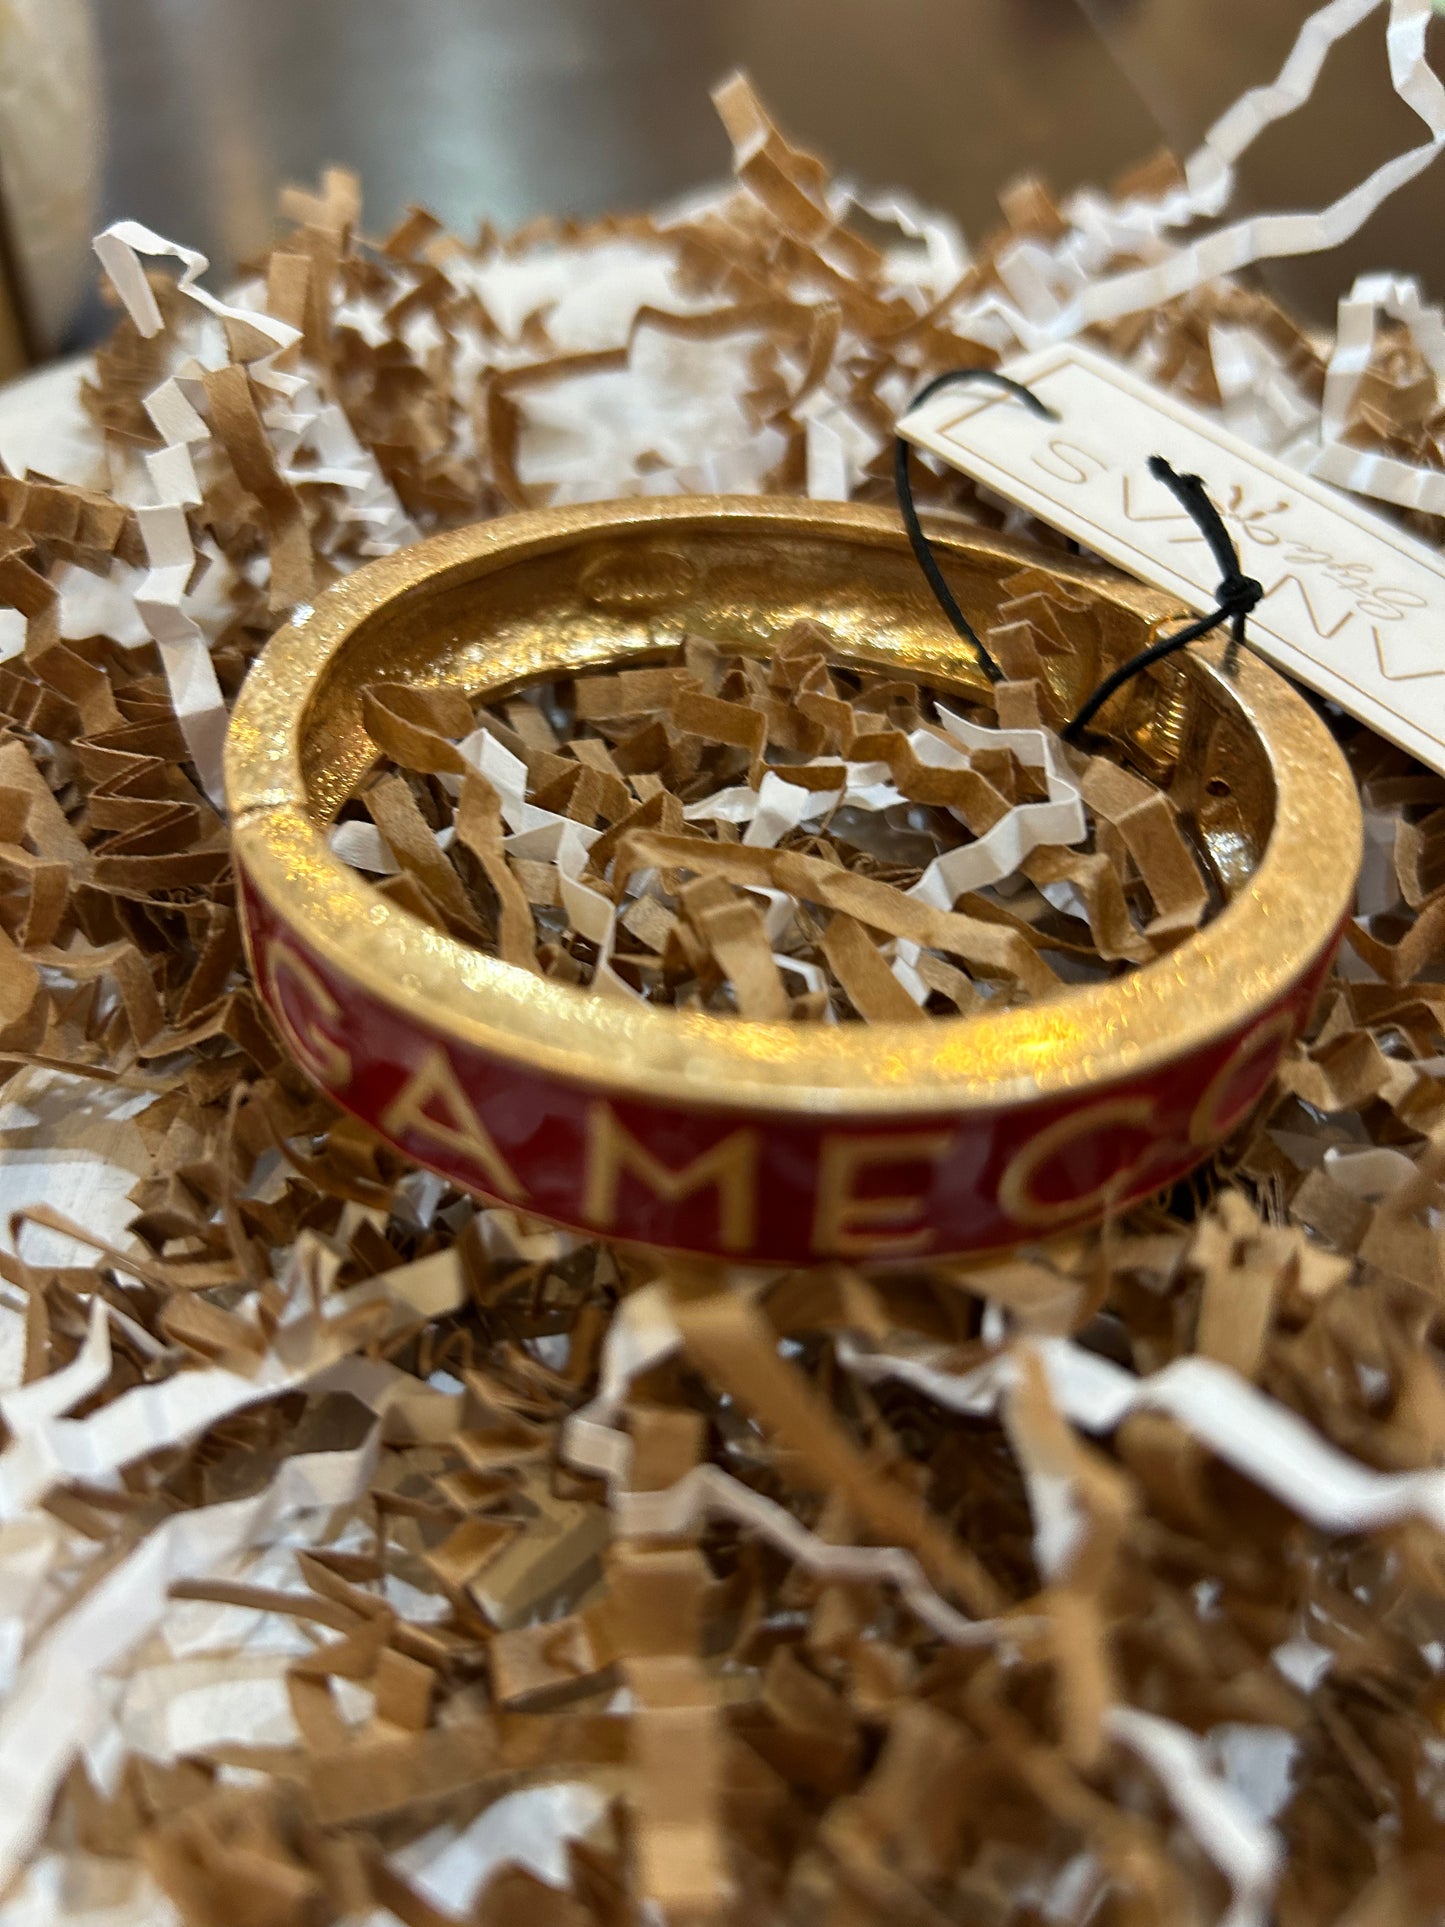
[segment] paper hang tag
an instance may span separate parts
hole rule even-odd
[[[1171,593],[1200,614],[1215,608],[1219,570],[1199,529],[1147,464],[1160,454],[1179,472],[1200,474],[1238,549],[1243,570],[1260,581],[1266,594],[1247,624],[1251,644],[1267,659],[1440,772],[1445,774],[1445,558],[1328,488],[1244,443],[1214,421],[1075,342],[1020,357],[1002,371],[1037,395],[1060,419],[1043,420],[1013,395],[984,386],[944,389],[900,419],[898,432],[1130,573]]]

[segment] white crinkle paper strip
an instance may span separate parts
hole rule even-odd
[[[365,1492],[374,1467],[378,1433],[374,1427],[363,1443],[349,1450],[300,1455],[284,1460],[275,1479],[254,1497],[177,1513],[154,1529],[34,1645],[0,1713],[0,1880],[9,1881],[38,1838],[51,1797],[78,1752],[98,1732],[109,1712],[107,1677],[111,1668],[128,1658],[160,1624],[167,1609],[169,1588],[178,1581],[217,1574],[265,1535],[294,1527],[302,1515],[351,1503]]]
[[[1133,1412],[1166,1413],[1197,1440],[1319,1529],[1336,1535],[1364,1532],[1416,1516],[1445,1528],[1445,1472],[1382,1474],[1336,1450],[1301,1420],[1224,1366],[1188,1357],[1142,1379],[1063,1338],[1031,1338],[1059,1412],[1085,1433],[1108,1434]],[[696,1468],[665,1490],[633,1492],[627,1486],[632,1446],[620,1423],[630,1384],[677,1353],[682,1341],[660,1286],[647,1286],[623,1301],[608,1332],[596,1397],[566,1423],[562,1454],[573,1466],[606,1480],[616,1529],[625,1536],[666,1537],[695,1530],[708,1516],[725,1516],[819,1577],[854,1583],[885,1580],[929,1627],[951,1644],[970,1645],[1028,1636],[1034,1621],[969,1621],[931,1588],[913,1556],[895,1547],[841,1546],[819,1540],[774,1502],[710,1465]],[[1231,1884],[1228,1927],[1262,1927],[1284,1856],[1278,1832],[1221,1773],[1208,1744],[1185,1728],[1140,1708],[1117,1704],[1105,1711],[1106,1731],[1150,1766],[1184,1824]],[[894,1378],[964,1417],[995,1416],[1022,1375],[1019,1355],[1006,1351],[970,1373],[953,1374],[929,1362],[930,1355],[871,1351],[844,1337],[836,1347],[843,1368],[869,1384]],[[1070,1545],[1068,1495],[1030,1482],[1046,1578]]]
[[[94,1553],[42,1506],[46,1492],[75,1475],[104,1483],[132,1459],[188,1437],[248,1402],[327,1377],[325,1324],[290,1323],[253,1378],[201,1368],[126,1395],[90,1417],[69,1416],[106,1381],[112,1316],[97,1297],[83,1347],[63,1371],[2,1395],[11,1443],[0,1462],[0,1882],[33,1852],[52,1793],[78,1755],[102,1762],[117,1751],[111,1695],[144,1643],[175,1616],[166,1592],[175,1579],[232,1572],[255,1550],[281,1554],[318,1536],[321,1519],[365,1490],[377,1433],[349,1450],[292,1458],[260,1494],[168,1518],[68,1607],[62,1590]],[[1308,102],[1324,62],[1347,34],[1385,11],[1386,0],[1333,0],[1308,17],[1276,81],[1249,93],[1212,128],[1174,193],[1124,203],[1093,192],[1071,197],[1059,241],[1019,240],[1003,254],[999,288],[967,296],[944,317],[950,327],[1006,355],[1195,290],[1251,261],[1333,247],[1436,156],[1445,140],[1445,94],[1424,59],[1429,0],[1391,0],[1386,31],[1392,82],[1429,136],[1318,212],[1262,214],[1183,242],[1189,224],[1225,214],[1240,159],[1263,131]],[[260,338],[248,365],[280,473],[293,487],[336,487],[363,553],[383,553],[416,535],[393,490],[314,370],[276,364],[298,337],[248,298],[226,303],[204,289],[205,259],[134,223],[118,223],[96,248],[138,330],[150,337],[161,324],[144,263],[175,259],[192,317],[147,408],[162,442],[134,491],[148,564],[135,603],[158,647],[190,751],[208,791],[217,798],[224,714],[189,524],[210,432],[198,406],[204,370],[223,361],[222,324],[236,322]],[[751,421],[736,403],[748,336],[687,343],[651,330],[626,374],[581,378],[525,397],[523,475],[566,500],[636,488],[761,487],[782,446],[778,429]],[[1445,1526],[1445,1472],[1383,1474],[1347,1457],[1242,1379],[1199,1358],[1139,1380],[1063,1339],[1036,1341],[1055,1404],[1080,1431],[1106,1435],[1131,1411],[1166,1412],[1203,1444],[1327,1533],[1354,1533],[1417,1517]],[[711,1512],[724,1513],[818,1575],[889,1584],[943,1640],[965,1645],[1027,1633],[967,1620],[937,1595],[910,1554],[894,1546],[833,1546],[715,1467],[664,1493],[629,1493],[621,1411],[631,1380],[674,1351],[678,1339],[660,1291],[625,1299],[608,1336],[598,1397],[568,1423],[566,1455],[608,1482],[622,1533],[674,1532]],[[1445,320],[1413,281],[1381,275],[1361,280],[1342,302],[1321,411],[1301,395],[1258,334],[1219,324],[1210,342],[1230,425],[1339,486],[1406,508],[1445,515],[1445,473],[1346,446],[1341,439],[1383,315],[1408,331],[1437,381],[1445,371]],[[486,303],[498,338],[463,329],[449,350],[459,383],[535,358],[524,331],[540,311],[560,352],[610,347],[626,337],[642,304],[682,315],[702,304],[676,288],[663,225],[658,239],[538,251],[445,269]],[[1280,1859],[1277,1829],[1241,1808],[1197,1737],[1141,1708],[1114,1706],[1108,1730],[1151,1767],[1184,1823],[1231,1884],[1230,1927],[1264,1921]],[[844,326],[830,368],[800,407],[811,494],[848,495],[878,451],[878,432],[849,406],[848,357],[857,340]],[[909,244],[889,254],[889,284],[921,314],[943,299],[969,265],[961,236],[902,197],[868,198],[841,188],[837,195],[896,225]],[[953,1411],[994,1413],[1018,1368],[1006,1353],[971,1374],[951,1375],[928,1353],[888,1356],[843,1342],[841,1361],[862,1379],[900,1378]],[[749,843],[774,843],[818,796],[769,782],[736,806]],[[515,849],[564,845],[561,821],[515,792],[506,830]],[[564,862],[575,914],[610,932],[611,908],[584,882],[585,832],[569,841]],[[1338,1180],[1373,1196],[1403,1174],[1378,1150],[1336,1159]],[[350,862],[383,871],[391,855],[369,825],[347,824],[336,835]],[[850,768],[839,805],[890,808],[884,771]],[[491,1845],[474,1839],[455,1851],[458,1894],[481,1878]],[[1032,806],[1043,842],[1074,840],[1047,813],[1072,807],[1050,777],[1048,802]],[[471,748],[505,796],[517,773],[477,742]],[[1010,862],[1022,860],[1033,819],[1014,811]],[[6,1176],[6,1207],[26,1202],[24,1170]],[[385,340],[380,316],[359,303],[354,325]],[[901,371],[879,391],[890,408],[906,402]],[[638,476],[636,453],[656,451],[662,464]],[[46,1918],[68,1910],[59,1879]],[[1121,274],[1110,267],[1121,254],[1143,259]]]
[[[253,383],[272,397],[261,415],[276,450],[283,476],[294,483],[329,484],[353,492],[349,514],[368,523],[370,553],[383,554],[416,539],[416,531],[370,452],[362,447],[338,405],[323,400],[305,369],[281,370],[276,359],[301,340],[298,330],[255,307],[223,302],[200,283],[210,264],[204,255],[167,240],[140,223],[122,220],[104,231],[95,241],[95,252],[138,331],[147,339],[161,332],[164,320],[143,266],[146,260],[175,259],[181,263],[180,290],[215,322],[240,324],[271,345],[245,364]],[[221,758],[227,719],[225,702],[211,661],[209,640],[196,615],[190,585],[198,558],[185,511],[202,500],[193,451],[209,442],[211,431],[197,408],[205,370],[231,359],[219,337],[205,360],[189,354],[144,402],[164,446],[145,458],[155,502],[135,508],[150,570],[135,591],[136,605],[160,652],[176,713],[203,785],[213,803],[222,800]],[[294,467],[296,453],[305,446],[319,458],[319,466]]]
[[[1090,191],[1076,195],[1065,205],[1069,229],[1052,247],[1030,239],[1016,242],[998,264],[1009,299],[991,292],[960,305],[948,318],[965,332],[1002,321],[1025,348],[1036,348],[1171,300],[1260,261],[1325,251],[1350,238],[1388,197],[1425,170],[1445,145],[1445,90],[1425,58],[1431,0],[1390,0],[1386,36],[1391,78],[1396,92],[1426,124],[1428,140],[1387,161],[1335,202],[1317,211],[1252,215],[1183,246],[1169,244],[1169,231],[1222,212],[1234,189],[1236,164],[1262,132],[1309,101],[1328,53],[1350,32],[1387,4],[1385,0],[1332,0],[1306,19],[1275,83],[1248,91],[1214,126],[1186,165],[1184,187],[1155,199],[1118,203]],[[1112,275],[1106,272],[1109,257],[1128,252],[1154,254],[1149,264]]]
[[[737,404],[755,333],[692,341],[653,328],[647,314],[687,316],[704,303],[675,284],[663,224],[656,242],[621,237],[577,251],[546,249],[476,263],[455,255],[444,272],[482,300],[501,337],[484,342],[464,323],[452,348],[456,377],[527,363],[526,321],[543,311],[559,353],[585,353],[633,333],[630,366],[530,390],[524,410],[524,468],[560,501],[631,490],[757,490],[783,453],[778,429],[750,423]],[[1390,0],[1386,39],[1393,87],[1425,124],[1430,138],[1389,160],[1323,210],[1253,215],[1188,243],[1175,238],[1192,222],[1221,215],[1234,192],[1237,164],[1261,133],[1308,102],[1327,57],[1388,0],[1332,0],[1306,19],[1276,80],[1249,92],[1219,119],[1186,165],[1183,185],[1156,198],[1119,201],[1085,190],[1065,203],[1066,231],[1053,243],[1021,237],[998,258],[999,287],[965,297],[944,317],[949,325],[1003,354],[1057,340],[1188,293],[1256,261],[1328,249],[1353,234],[1386,198],[1422,171],[1445,144],[1445,91],[1424,57],[1430,0]],[[275,366],[299,336],[253,302],[223,301],[202,286],[206,258],[134,222],[118,222],[97,238],[96,251],[138,330],[150,337],[163,325],[144,263],[169,258],[181,263],[180,289],[209,322],[241,324],[267,345],[245,365],[268,400],[261,414],[286,482],[346,490],[342,519],[364,525],[363,554],[384,554],[418,534],[375,461],[306,365]],[[197,559],[184,512],[200,500],[194,460],[210,432],[196,405],[201,377],[225,355],[221,332],[196,340],[145,404],[165,445],[147,458],[153,501],[136,507],[149,566],[134,599],[161,652],[182,727],[208,793],[219,802],[224,710],[192,581]],[[1227,409],[1241,427],[1267,389],[1258,435],[1338,485],[1400,505],[1445,513],[1441,474],[1341,444],[1342,405],[1372,302],[1407,324],[1438,375],[1440,320],[1408,282],[1386,290],[1363,283],[1344,306],[1322,419],[1268,362],[1264,344],[1219,341]],[[906,242],[887,257],[899,293],[923,310],[941,298],[967,267],[967,248],[951,223],[917,208],[905,195],[868,196],[842,186],[833,191],[840,217],[853,205],[894,226]],[[849,407],[846,329],[828,373],[798,410],[806,427],[809,491],[820,498],[847,496],[878,449],[877,431]],[[362,334],[377,335],[386,303],[372,298],[337,308]],[[1121,253],[1150,256],[1139,268],[1110,272]],[[1241,369],[1231,405],[1227,372]],[[398,267],[396,296],[412,284]],[[407,340],[418,355],[437,344]],[[677,212],[694,218],[705,201]]]
[[[1445,1469],[1402,1473],[1379,1472],[1331,1446],[1303,1420],[1226,1366],[1196,1355],[1181,1358],[1149,1376],[1138,1377],[1109,1360],[1066,1339],[1046,1336],[1030,1340],[1041,1359],[1055,1405],[1071,1423],[1089,1434],[1109,1435],[1134,1412],[1168,1415],[1202,1445],[1323,1532],[1339,1534],[1365,1532],[1419,1518],[1445,1531]],[[1007,1351],[965,1375],[939,1370],[926,1353],[902,1355],[869,1352],[845,1340],[838,1349],[844,1367],[867,1383],[896,1379],[961,1416],[989,1416],[1017,1380],[1018,1364]]]
[[[220,1367],[186,1370],[134,1389],[78,1421],[65,1415],[99,1388],[110,1371],[109,1319],[119,1314],[96,1297],[85,1343],[64,1370],[5,1394],[3,1411],[12,1436],[0,1458],[0,1661],[8,1677],[0,1718],[0,1889],[12,1878],[38,1839],[52,1795],[78,1753],[104,1739],[113,1710],[117,1672],[167,1616],[169,1588],[178,1580],[217,1575],[262,1540],[285,1534],[304,1544],[308,1529],[367,1490],[380,1431],[375,1422],[357,1446],[285,1458],[264,1488],[246,1499],[178,1512],[153,1528],[67,1611],[54,1590],[56,1579],[78,1555],[70,1536],[41,1506],[45,1495],[62,1481],[79,1478],[102,1490],[131,1462],[188,1440],[231,1413],[306,1385],[324,1384],[350,1350],[332,1323],[344,1306],[332,1304],[329,1318],[316,1309],[324,1255],[304,1245],[286,1283],[286,1303],[273,1340],[249,1378]]]
[[[1364,1465],[1332,1446],[1299,1417],[1228,1368],[1198,1355],[1182,1358],[1142,1378],[1064,1338],[1044,1336],[1027,1341],[1042,1363],[1051,1398],[1064,1417],[1087,1434],[1109,1435],[1133,1413],[1165,1414],[1201,1444],[1321,1531],[1339,1536],[1367,1532],[1417,1518],[1445,1531],[1445,1469],[1389,1474]],[[1231,1882],[1227,1927],[1263,1927],[1285,1853],[1278,1833],[1217,1772],[1206,1745],[1187,1729],[1138,1708],[1115,1705],[1105,1713],[1106,1731],[1149,1763],[1199,1844]],[[1022,1375],[1017,1353],[1005,1351],[971,1372],[956,1374],[935,1365],[927,1349],[905,1355],[871,1351],[845,1338],[837,1345],[840,1364],[866,1384],[897,1380],[960,1416],[981,1417],[996,1414]],[[1068,1514],[1068,1496],[1029,1483],[1037,1518],[1057,1521]],[[1065,1548],[1069,1534],[1056,1531],[1041,1538],[1043,1547]]]
[[[1004,882],[1041,846],[1076,846],[1090,833],[1082,796],[1066,766],[1058,741],[1045,730],[981,728],[940,706],[939,718],[954,743],[923,727],[906,738],[917,761],[937,769],[966,770],[975,751],[1009,749],[1024,767],[1044,772],[1046,799],[1012,806],[988,832],[935,858],[905,894],[935,908],[949,911],[963,894]],[[588,855],[600,832],[527,800],[528,767],[482,725],[459,745],[462,754],[496,789],[506,830],[502,846],[510,856],[553,864],[563,907],[573,927],[598,949],[592,987],[606,994],[639,1001],[641,995],[612,965],[621,910],[655,881],[656,872],[642,870],[631,879],[621,906],[585,875]],[[883,762],[851,763],[823,757],[800,768],[838,770],[838,787],[814,791],[767,770],[757,788],[739,784],[684,806],[685,820],[744,826],[743,845],[773,849],[793,829],[823,822],[840,810],[907,813],[913,808]],[[400,867],[380,831],[363,820],[347,820],[327,832],[331,850],[354,868],[376,875],[394,875]],[[779,891],[757,888],[770,938],[780,939],[797,907],[794,899]],[[895,940],[893,973],[919,1004],[930,994],[914,970],[919,946]],[[774,960],[816,990],[826,981],[819,967],[780,953]],[[454,831],[449,827],[435,834],[440,848],[449,848]]]
[[[1389,454],[1353,447],[1344,441],[1349,412],[1376,345],[1378,321],[1381,315],[1405,327],[1438,385],[1445,379],[1445,310],[1425,300],[1415,279],[1380,274],[1360,277],[1339,304],[1335,342],[1327,368],[1322,417],[1324,441],[1308,467],[1314,476],[1356,493],[1400,507],[1445,516],[1445,469],[1416,465]]]
[[[889,1582],[923,1623],[952,1645],[971,1646],[1019,1636],[1033,1629],[1034,1622],[1021,1618],[1004,1623],[971,1620],[951,1607],[928,1582],[914,1554],[897,1547],[858,1547],[828,1542],[804,1527],[781,1505],[710,1464],[698,1465],[674,1485],[659,1491],[632,1491],[627,1483],[633,1445],[619,1422],[631,1383],[678,1352],[682,1341],[660,1286],[647,1285],[619,1305],[605,1342],[596,1397],[566,1422],[561,1451],[570,1464],[606,1480],[615,1531],[623,1537],[666,1538],[692,1532],[710,1517],[727,1517],[818,1577],[848,1583]]]
[[[1186,1360],[1142,1381],[1065,1339],[1036,1340],[1052,1393],[1063,1414],[1086,1431],[1111,1432],[1132,1410],[1165,1411],[1222,1457],[1326,1530],[1351,1533],[1411,1515],[1445,1518],[1445,1474],[1383,1475],[1352,1461],[1235,1374],[1204,1360]],[[887,1581],[930,1628],[952,1644],[969,1645],[1028,1635],[1034,1622],[969,1621],[938,1596],[911,1555],[894,1548],[840,1546],[820,1541],[775,1503],[712,1466],[699,1467],[666,1491],[631,1492],[626,1485],[632,1445],[618,1423],[631,1382],[675,1354],[682,1342],[659,1287],[637,1291],[621,1305],[608,1335],[596,1398],[568,1422],[562,1450],[571,1464],[606,1479],[617,1529],[627,1535],[666,1537],[695,1529],[709,1516],[726,1516],[818,1576],[845,1582]],[[1176,1723],[1135,1707],[1116,1704],[1105,1712],[1105,1730],[1147,1764],[1199,1844],[1231,1883],[1227,1927],[1262,1927],[1284,1856],[1279,1834],[1220,1773],[1206,1742]],[[870,1383],[894,1376],[963,1415],[995,1414],[1021,1368],[1007,1353],[971,1374],[955,1376],[910,1359],[869,1352],[845,1340],[837,1348],[844,1367]],[[1030,1485],[1032,1503],[1047,1518],[1065,1499]]]

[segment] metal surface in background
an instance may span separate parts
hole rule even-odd
[[[746,66],[786,131],[862,181],[903,187],[956,213],[974,239],[997,221],[996,188],[1031,169],[1059,190],[1112,176],[1166,141],[1182,153],[1247,86],[1271,79],[1313,0],[99,0],[111,147],[105,185],[106,216],[135,215],[231,267],[264,244],[279,185],[339,160],[362,171],[369,227],[381,230],[412,200],[428,203],[465,234],[485,219],[507,228],[536,215],[646,206],[722,174],[729,152],[706,95],[730,67]],[[1245,201],[1252,206],[1316,206],[1419,137],[1419,124],[1390,92],[1379,16],[1334,57],[1316,98],[1300,117],[1267,135],[1245,170]],[[1386,265],[1433,279],[1445,181],[1438,169],[1406,191],[1335,257],[1271,270],[1277,290],[1321,319],[1356,270]]]

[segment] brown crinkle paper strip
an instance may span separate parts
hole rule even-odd
[[[244,974],[214,766],[218,719],[276,621],[335,575],[415,534],[526,503],[644,487],[812,488],[883,500],[892,416],[925,376],[1003,349],[977,316],[1075,230],[1037,184],[1006,195],[1007,226],[971,261],[947,228],[900,203],[873,203],[869,240],[819,163],[787,146],[740,82],[722,94],[738,184],[666,215],[459,240],[418,211],[381,243],[363,241],[353,182],[288,197],[284,238],[230,304],[140,266],[165,246],[135,227],[113,231],[104,258],[128,306],[86,385],[91,481],[4,478],[1,572],[18,633],[0,672],[0,993],[12,1241],[0,1259],[11,1388],[0,1395],[0,1875],[10,1922],[314,1927],[338,1921],[627,1927],[656,1920],[1354,1927],[1434,1918],[1445,1890],[1445,1260],[1445,783],[1366,735],[1348,741],[1372,827],[1358,918],[1315,1025],[1252,1126],[1189,1186],[1093,1233],[984,1265],[716,1279],[552,1232],[408,1169],[313,1093],[279,1052]],[[1326,360],[1285,315],[1242,285],[1205,280],[1102,331],[1109,347],[1201,403],[1254,408],[1263,440],[1318,422]],[[1403,321],[1365,383],[1350,436],[1431,460],[1435,386]],[[487,795],[462,795],[468,845],[495,887],[501,947],[528,945],[526,893],[506,889]],[[1120,218],[1104,269],[1158,260],[1157,231]],[[997,523],[1003,512],[956,477],[933,481],[934,505]],[[1057,643],[1039,605],[1014,636],[1020,665]],[[392,729],[439,733],[399,692],[375,691]],[[1124,190],[1146,207],[1175,180],[1158,168]],[[557,792],[614,779],[585,758]],[[1240,357],[1275,372],[1241,401]],[[419,883],[447,916],[445,864]]]
[[[1107,759],[1065,747],[1040,713],[1051,694],[1042,679],[1000,685],[996,702],[966,715],[906,678],[846,670],[826,626],[804,619],[780,637],[767,665],[698,636],[682,643],[675,663],[551,682],[475,712],[460,691],[375,683],[362,691],[363,716],[383,757],[331,830],[333,849],[432,926],[533,973],[609,994],[764,1021],[908,1021],[1033,999],[1151,959],[1196,930],[1224,891],[1165,793]],[[1053,609],[1028,568],[1004,584],[1003,618],[1027,600]],[[1026,728],[999,727],[1013,713],[1031,719]]]

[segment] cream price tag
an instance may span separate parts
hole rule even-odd
[[[1177,471],[1201,476],[1239,551],[1242,569],[1263,584],[1264,598],[1248,620],[1249,641],[1271,662],[1445,774],[1445,558],[1332,490],[1246,444],[1214,422],[1087,348],[1069,342],[1022,357],[1002,371],[1031,389],[1060,419],[1042,420],[1015,397],[987,387],[944,389],[900,420],[899,432],[1125,570],[1174,594],[1196,613],[1214,609],[1218,567],[1194,522],[1147,466],[1150,455],[1163,455]]]

